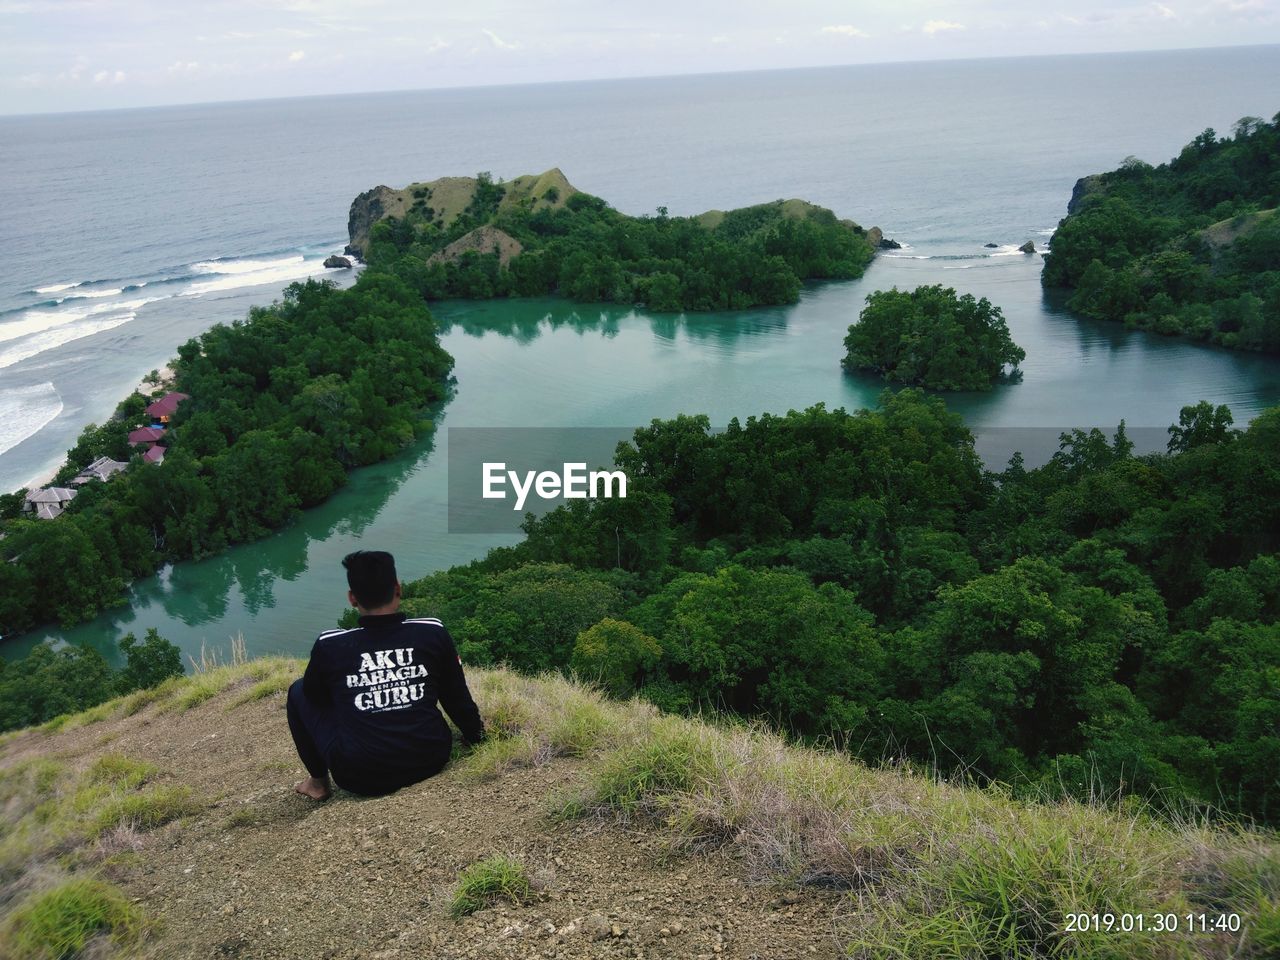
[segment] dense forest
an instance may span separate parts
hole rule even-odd
[[[430,427],[424,408],[444,397],[452,359],[439,345],[435,323],[419,296],[393,277],[366,271],[349,290],[312,280],[290,286],[279,303],[251,310],[246,320],[216,327],[180,346],[174,367],[177,388],[191,397],[181,405],[162,441],[167,449],[162,465],[144,464],[136,453],[129,469],[106,482],[90,481],[56,520],[36,520],[22,512],[24,490],[0,498],[0,634],[15,633],[52,619],[70,625],[124,599],[125,585],[171,561],[212,555],[231,544],[253,540],[287,523],[301,509],[318,504],[345,482],[347,470],[391,456]],[[137,394],[124,401],[112,422],[86,427],[59,477],[64,480],[99,456],[129,459],[128,435],[147,401]]]
[[[1170,805],[1203,804],[1276,822],[1280,810],[1280,407],[1263,413],[1244,430],[1233,429],[1229,410],[1204,403],[1184,409],[1164,454],[1135,456],[1122,428],[1110,439],[1098,431],[1063,434],[1060,452],[1036,470],[1015,459],[999,474],[983,470],[968,428],[938,399],[907,389],[883,394],[877,409],[849,413],[817,407],[783,416],[763,415],[712,434],[706,417],[684,416],[642,428],[615,456],[631,478],[627,500],[577,501],[525,524],[525,542],[406,585],[406,609],[448,622],[465,660],[535,671],[573,667],[620,696],[639,693],[672,710],[712,709],[768,718],[796,735],[833,742],[872,761],[903,759],[1009,783],[1017,790],[1095,796],[1131,792]]]
[[[1016,378],[1018,365],[1025,357],[1025,351],[1013,342],[1001,309],[985,298],[977,299],[971,294],[957,295],[955,289],[938,285],[921,286],[911,291],[878,290],[869,295],[857,321],[849,327],[844,343],[847,352],[842,364],[848,370],[866,370],[880,374],[884,380],[939,390],[988,390],[999,378]]]
[[[140,642],[133,633],[126,634],[117,645],[126,662],[122,668],[113,668],[102,654],[92,647],[70,644],[55,646],[48,643],[37,644],[23,659],[8,663],[0,658],[0,731],[22,728],[88,709],[117,696],[155,687],[166,679],[184,675],[184,667],[179,649],[151,628]]]
[[[1067,215],[1052,238],[1042,275],[1044,286],[1070,288],[1069,308],[1091,317],[1119,321],[1133,327],[1212,342],[1236,349],[1280,353],[1280,218],[1274,215],[1280,200],[1280,113],[1269,123],[1253,116],[1239,120],[1231,138],[1207,128],[1170,161],[1155,167],[1131,157],[1114,171],[1081,180]]]
[[[875,255],[867,232],[825,209],[796,201],[781,201],[700,217],[672,217],[661,207],[656,216],[633,217],[619,213],[599,198],[577,191],[562,200],[551,187],[547,196],[506,204],[507,187],[480,173],[469,204],[459,215],[447,220],[432,205],[431,186],[418,187],[419,197],[403,216],[386,218],[373,226],[365,256],[370,267],[394,273],[428,299],[558,295],[582,302],[639,303],[654,311],[707,311],[796,302],[803,280],[857,278]]]

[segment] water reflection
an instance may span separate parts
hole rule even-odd
[[[437,434],[422,437],[393,460],[354,472],[347,485],[326,503],[301,515],[293,524],[265,539],[236,546],[212,558],[169,565],[153,576],[134,583],[128,593],[127,604],[104,612],[90,622],[66,629],[49,628],[3,643],[0,652],[7,660],[21,657],[43,638],[92,645],[111,660],[118,659],[117,641],[130,631],[140,635],[151,625],[176,641],[172,628],[166,629],[165,620],[196,628],[221,622],[253,620],[277,605],[277,594],[301,579],[309,569],[311,546],[334,538],[357,539],[373,524],[390,500],[436,448]],[[430,411],[439,426],[445,408],[441,404]],[[215,646],[223,637],[210,637]],[[191,644],[180,644],[190,652]]]
[[[596,333],[607,339],[616,338],[627,324],[645,320],[653,335],[661,341],[676,342],[683,333],[688,339],[702,342],[713,341],[723,346],[732,346],[744,337],[775,336],[786,332],[789,318],[796,306],[758,308],[730,313],[648,313],[633,307],[591,304],[585,305],[552,298],[529,300],[502,300],[481,302],[447,301],[435,305],[434,312],[443,336],[459,330],[470,337],[481,338],[488,334],[497,334],[527,346],[545,335],[561,330],[571,330],[579,334]]]

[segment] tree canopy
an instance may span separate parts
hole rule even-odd
[[[56,645],[45,642],[38,644],[24,657],[11,663],[0,659],[0,731],[28,726],[87,709],[119,695],[156,686],[169,678],[184,674],[180,650],[150,627],[141,643],[131,632],[121,639],[119,646],[126,659],[125,667],[114,670],[102,654],[92,647],[68,644]]]
[[[1043,285],[1071,290],[1068,307],[1082,314],[1168,335],[1181,335],[1237,349],[1280,353],[1280,218],[1274,214],[1280,202],[1280,116],[1269,123],[1253,116],[1242,119],[1228,138],[1207,128],[1170,161],[1155,167],[1130,157],[1116,170],[1081,180],[1066,217],[1052,237],[1042,276]]]
[[[847,352],[842,364],[848,369],[876,371],[886,380],[940,390],[986,390],[1003,375],[1006,364],[1016,370],[1026,353],[1013,342],[1001,310],[985,298],[975,299],[971,294],[957,295],[955,289],[934,285],[917,287],[914,291],[876,291],[869,295],[857,322],[850,326],[844,344]]]
[[[446,619],[466,660],[532,670],[573,669],[621,697],[637,693],[670,710],[714,710],[765,718],[802,737],[831,740],[873,762],[890,758],[1004,782],[1029,795],[1068,793],[1081,798],[1130,792],[1166,806],[1207,805],[1276,823],[1280,812],[1280,408],[1269,409],[1242,430],[1232,428],[1229,411],[1206,404],[1187,406],[1171,431],[1169,453],[1136,456],[1124,432],[1070,431],[1049,463],[1030,470],[1017,457],[1000,473],[984,469],[965,424],[938,399],[907,389],[882,394],[878,408],[851,413],[823,408],[754,417],[714,433],[706,416],[682,416],[640,428],[614,459],[630,476],[628,500],[577,501],[525,523],[526,539],[477,561],[405,585],[405,608]]]

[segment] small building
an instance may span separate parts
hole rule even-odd
[[[145,408],[145,412],[151,419],[153,424],[167,425],[181,402],[189,398],[186,394],[177,391],[168,393]]]
[[[77,491],[69,488],[55,487],[49,487],[35,490],[27,494],[26,499],[27,510],[32,513],[39,519],[53,519],[62,513],[70,502],[75,498]]]
[[[163,427],[142,427],[131,431],[128,435],[128,442],[132,445],[144,445],[149,448],[157,442],[166,433]]]
[[[162,463],[165,453],[165,448],[157,444],[147,449],[143,456],[144,463]]]
[[[72,486],[81,486],[94,480],[107,481],[115,474],[126,469],[128,464],[104,456],[97,459],[90,464],[71,481]]]

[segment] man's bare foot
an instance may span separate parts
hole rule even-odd
[[[322,801],[328,799],[331,793],[328,778],[309,777],[295,784],[295,792],[302,795],[318,801]]]

